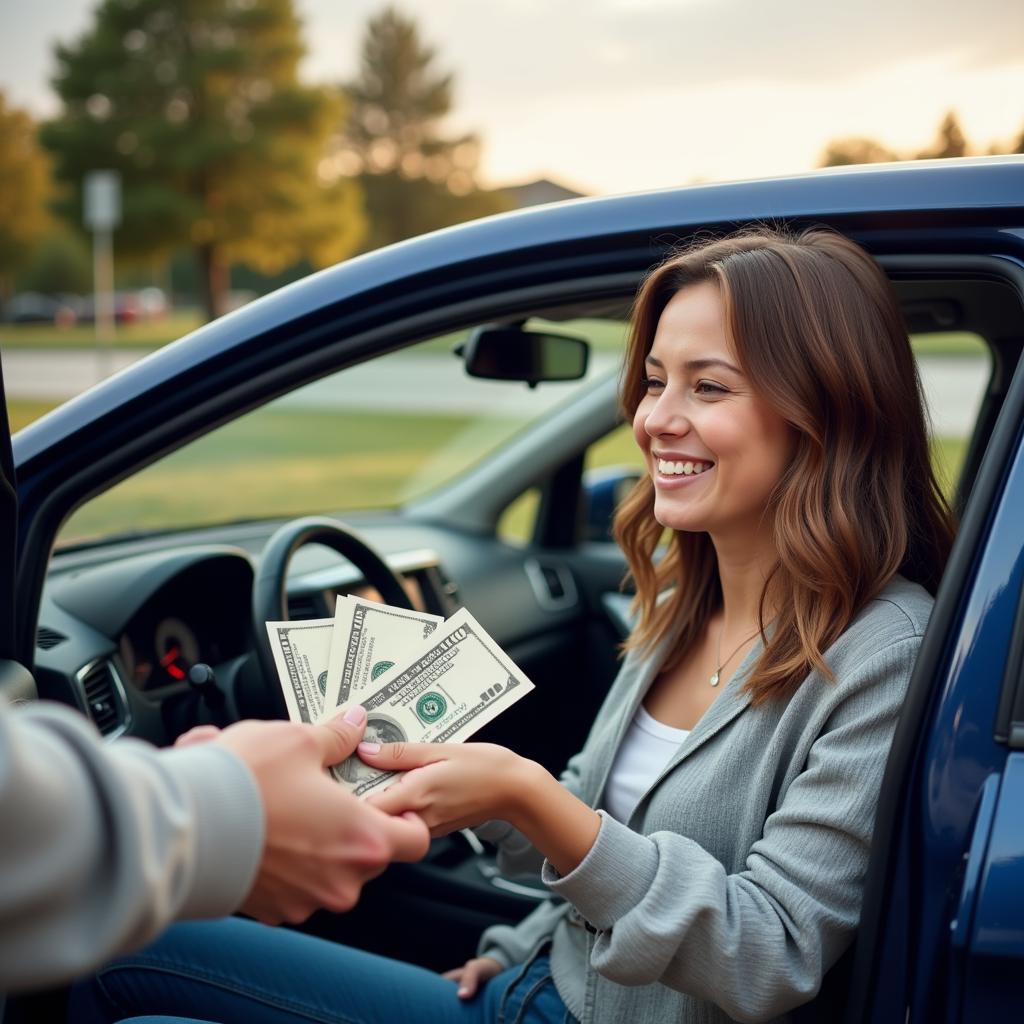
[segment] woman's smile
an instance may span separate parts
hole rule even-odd
[[[714,464],[711,460],[670,453],[651,452],[654,463],[654,471],[653,476],[656,487],[663,489],[670,489],[695,484],[699,478],[707,477],[714,468]]]

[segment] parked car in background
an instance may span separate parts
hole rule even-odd
[[[832,225],[868,248],[889,274],[915,339],[936,425],[935,452],[951,472],[950,491],[963,518],[897,730],[883,786],[859,939],[805,1012],[823,1021],[1018,1021],[1024,946],[1024,257],[1024,157],[836,170],[799,177],[556,204],[464,225],[359,257],[254,302],[153,354],[23,430],[12,441],[20,507],[16,548],[0,565],[16,595],[17,621],[1,624],[4,687],[13,694],[59,700],[82,710],[109,736],[128,734],[163,744],[202,720],[283,713],[275,679],[268,673],[262,618],[329,616],[338,595],[395,580],[419,607],[445,614],[465,604],[533,679],[539,691],[490,725],[480,738],[508,744],[557,771],[577,748],[616,671],[618,645],[629,629],[628,596],[619,590],[625,561],[606,529],[615,501],[638,468],[616,404],[617,368],[632,296],[644,273],[678,241],[764,219]],[[436,842],[424,863],[390,868],[350,916],[317,915],[307,927],[319,934],[439,968],[463,962],[483,925],[516,920],[547,896],[541,884],[503,878],[481,844],[458,834]],[[506,326],[510,352],[537,332],[572,334],[591,342],[590,367],[581,381],[526,385],[467,376],[464,341],[489,323]],[[270,542],[302,537],[309,515],[330,516],[356,529],[377,554],[355,566],[326,545],[303,546],[283,565],[261,557]],[[226,710],[220,713],[179,677],[195,661],[213,665]],[[273,610],[255,595],[284,593]],[[31,1020],[29,998],[15,1007]]]
[[[95,296],[82,296],[67,294],[55,295],[27,292],[14,295],[1,309],[4,322],[22,324],[53,324],[57,326],[72,326],[78,323],[93,323],[95,319]],[[123,324],[162,319],[170,312],[170,302],[165,292],[157,287],[150,286],[135,290],[118,291],[113,295],[115,323]]]
[[[25,292],[14,295],[2,306],[3,321],[13,324],[31,324],[38,323],[68,326],[75,323],[78,318],[78,307],[81,300],[75,296],[51,296],[33,292]]]
[[[165,317],[169,309],[169,303],[163,290],[155,287],[147,287],[138,290],[130,291],[119,291],[114,294],[114,315],[116,324],[129,324]],[[77,312],[77,320],[82,323],[93,323],[96,318],[96,304],[94,296],[88,296],[81,299]]]

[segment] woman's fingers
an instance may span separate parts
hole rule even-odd
[[[369,804],[391,815],[397,815],[407,811],[419,812],[423,810],[423,795],[418,784],[420,780],[418,771],[413,770],[383,792],[375,794],[369,798]]]
[[[360,757],[366,763],[383,769],[404,771],[445,759],[449,756],[443,744],[417,743],[395,743],[381,744],[369,741],[360,743],[357,749]]]
[[[502,970],[502,965],[490,957],[480,957],[469,960],[461,969],[448,972],[444,977],[451,977],[458,982],[457,993],[460,999],[469,999],[476,995],[483,984]]]

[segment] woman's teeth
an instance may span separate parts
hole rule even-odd
[[[671,461],[658,459],[657,466],[658,472],[664,475],[695,475],[703,472],[707,469],[711,469],[712,463],[684,461]]]

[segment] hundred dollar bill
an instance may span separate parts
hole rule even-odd
[[[267,622],[266,626],[289,716],[292,721],[314,724],[323,714],[326,691],[334,619],[316,619],[300,621]]]
[[[334,622],[324,707],[328,714],[338,707],[376,689],[376,681],[386,672],[397,665],[406,665],[428,644],[430,636],[444,620],[442,616],[386,605],[349,596],[338,600]]]
[[[533,684],[464,608],[436,629],[427,645],[412,662],[403,667],[395,667],[379,678],[380,688],[360,701],[368,716],[365,739],[374,742],[462,742],[533,689]],[[384,789],[398,779],[398,773],[378,771],[354,756],[332,769],[334,776],[360,798]]]

